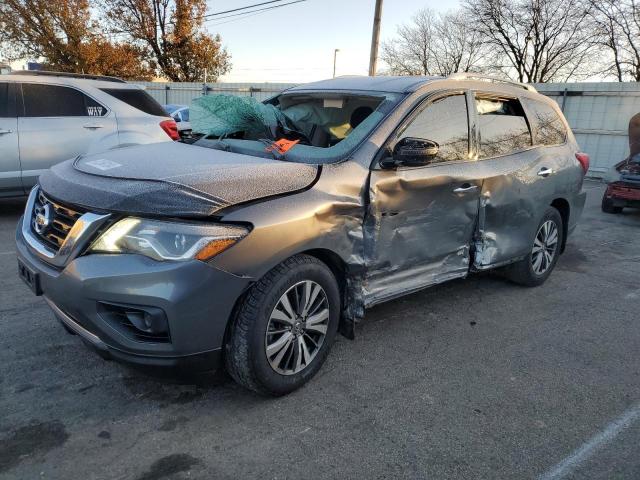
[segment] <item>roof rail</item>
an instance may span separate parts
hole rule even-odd
[[[455,73],[447,77],[448,79],[455,80],[474,80],[490,82],[497,83],[503,83],[507,84],[528,90],[534,92],[538,91],[531,85],[525,84],[520,82],[504,79],[496,76],[467,72],[458,72],[460,73]]]
[[[48,71],[26,70],[20,71],[13,71],[8,74],[11,75],[17,75],[40,76],[49,76],[56,77],[73,78],[89,80],[97,80],[118,83],[127,83],[127,82],[119,78],[111,76],[106,76],[85,74],[81,74],[62,72]]]

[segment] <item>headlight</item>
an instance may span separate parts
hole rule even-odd
[[[204,225],[168,222],[130,217],[118,221],[99,237],[89,248],[89,253],[136,253],[158,260],[175,260],[180,261],[194,259],[206,261],[232,246],[249,233],[246,228],[230,225]]]

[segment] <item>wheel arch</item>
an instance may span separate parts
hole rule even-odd
[[[562,219],[563,227],[563,235],[560,252],[563,253],[565,250],[568,233],[570,213],[570,204],[566,199],[562,198],[557,198],[552,201],[550,205],[555,208],[559,212]]]
[[[354,329],[356,321],[364,316],[364,303],[360,286],[359,277],[354,274],[342,257],[332,250],[325,248],[313,248],[297,253],[313,256],[325,264],[332,272],[339,287],[341,300],[341,311],[339,328],[339,332],[349,339],[353,339],[355,335]]]
[[[339,332],[349,339],[353,339],[355,322],[364,316],[364,305],[358,276],[350,271],[348,264],[335,252],[326,248],[313,248],[301,251],[283,259],[271,268],[273,268],[290,258],[297,255],[309,255],[319,260],[329,268],[335,277],[340,293],[342,311],[340,317]],[[236,300],[231,313],[226,323],[223,344],[223,356],[225,353],[225,346],[228,340],[233,320],[248,291],[254,283],[252,281],[245,290]]]

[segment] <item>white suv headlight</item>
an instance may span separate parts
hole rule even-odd
[[[249,230],[243,227],[223,224],[209,225],[169,222],[131,217],[120,220],[114,224],[95,241],[89,248],[88,253],[134,253],[144,255],[159,261],[168,260],[181,261],[195,259],[206,261],[232,246],[246,235]]]

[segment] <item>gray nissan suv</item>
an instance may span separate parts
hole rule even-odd
[[[320,369],[338,332],[353,339],[355,325],[368,307],[474,272],[499,268],[507,278],[526,286],[538,286],[548,278],[580,216],[586,199],[581,187],[588,164],[558,106],[531,87],[487,77],[459,74],[446,78],[414,77],[345,77],[292,88],[258,106],[275,114],[256,127],[256,115],[249,115],[246,128],[234,127],[224,135],[205,135],[193,144],[169,143],[127,147],[95,155],[85,155],[57,165],[43,174],[32,191],[16,234],[19,274],[36,295],[42,295],[64,327],[106,357],[138,365],[171,366],[200,372],[224,365],[235,381],[262,394],[283,395],[301,386]]]

